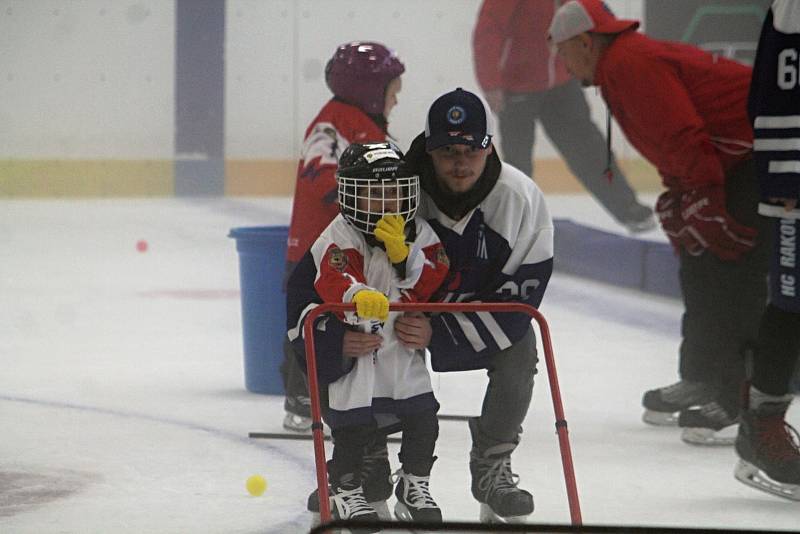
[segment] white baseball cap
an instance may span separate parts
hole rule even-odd
[[[568,0],[554,14],[548,33],[548,39],[554,44],[559,44],[585,32],[591,32],[605,34],[615,34],[639,27],[639,21],[623,19],[617,19],[606,3],[600,0]]]

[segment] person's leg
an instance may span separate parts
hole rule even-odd
[[[380,428],[370,443],[366,446],[362,460],[361,477],[365,498],[373,507],[382,519],[391,519],[386,502],[392,494],[393,486],[391,480],[391,467],[389,461],[387,443],[387,434]]]
[[[307,380],[297,361],[295,351],[290,342],[285,337],[283,346],[284,358],[280,368],[285,392],[284,409],[286,413],[283,423],[285,429],[299,432],[310,432],[311,428],[310,397],[308,393]]]
[[[638,202],[636,195],[612,154],[611,165],[613,176],[610,182],[604,175],[609,156],[605,138],[591,118],[589,107],[578,81],[573,80],[565,84],[546,91],[541,107],[540,120],[545,132],[563,157],[572,173],[613,217],[632,231],[643,231],[655,228],[655,220],[652,215],[652,209]]]
[[[338,481],[344,476],[352,475],[351,479],[360,485],[360,473],[364,451],[367,445],[373,441],[376,431],[376,424],[368,424],[364,425],[355,425],[331,429],[333,444],[332,457],[328,464],[330,482]]]
[[[366,500],[361,479],[361,471],[364,451],[366,446],[373,440],[376,432],[376,424],[369,424],[332,428],[333,451],[331,460],[327,463],[333,513],[335,518],[374,521],[380,518],[375,510]],[[310,505],[314,494],[309,499]]]
[[[687,274],[691,279],[693,307],[690,311],[687,298],[687,315],[684,322],[684,342],[681,348],[681,376],[711,381],[718,390],[714,400],[682,414],[680,424],[684,429],[682,437],[687,442],[697,444],[732,444],[735,439],[734,432],[741,406],[741,398],[746,372],[746,359],[756,345],[760,320],[766,306],[768,257],[772,239],[766,220],[757,214],[758,192],[753,163],[750,159],[727,173],[726,180],[726,208],[734,220],[759,231],[755,247],[736,261],[721,261],[708,252],[690,262],[692,270]]]
[[[771,240],[764,221],[756,214],[758,195],[752,162],[746,162],[728,173],[726,184],[727,209],[734,219],[759,231],[759,238],[754,249],[735,262],[720,260],[707,251],[697,257],[681,252],[679,274],[684,305],[681,345],[679,351],[679,383],[646,392],[643,401],[646,410],[644,420],[653,424],[676,423],[675,412],[681,411],[680,425],[686,429],[682,438],[692,443],[731,444],[734,439],[733,433],[715,433],[734,424],[739,411],[739,400],[745,373],[745,359],[755,344],[759,319],[766,303],[766,276],[767,254]]]
[[[472,449],[470,455],[470,468],[472,476],[472,494],[481,504],[481,520],[488,521],[498,520],[511,522],[519,520],[533,512],[533,499],[530,493],[517,487],[512,481],[518,477],[511,471],[510,457],[520,440],[521,426],[530,405],[538,360],[533,329],[531,327],[522,339],[510,347],[492,356],[488,371],[489,380],[480,417],[469,420],[469,426],[472,438]]]
[[[770,263],[770,304],[761,320],[757,348],[757,354],[753,366],[752,386],[767,395],[781,397],[790,393],[790,384],[800,352],[800,281],[800,254],[797,249],[798,233],[800,233],[800,219],[770,219],[773,242]]]
[[[477,443],[473,440],[473,444],[482,449],[503,443],[518,444],[521,430],[521,425],[527,414],[532,396],[534,381],[538,360],[534,332],[531,327],[522,339],[510,347],[493,355],[487,371],[489,381],[482,405],[481,414],[475,424],[479,430]]]
[[[800,222],[796,219],[771,220],[773,231],[773,242],[770,266],[770,303],[761,320],[753,365],[752,382],[745,398],[736,444],[736,452],[740,459],[734,473],[738,480],[757,489],[795,500],[800,500],[800,449],[791,436],[793,428],[785,422],[785,415],[793,398],[789,384],[800,354],[800,294],[796,285],[800,278],[800,270],[796,236],[800,228]]]
[[[535,139],[536,120],[539,112],[540,100],[539,93],[506,93],[504,108],[498,115],[500,139],[499,146],[503,161],[512,165],[527,175],[532,177],[533,167],[532,158]]]
[[[395,507],[395,514],[399,520],[408,520],[438,522],[442,521],[441,511],[430,492],[430,472],[436,458],[433,453],[439,433],[439,426],[435,408],[401,417],[403,430],[401,450],[399,456],[402,467],[394,475],[397,481],[395,492],[397,503]]]
[[[789,386],[800,350],[800,311],[789,311],[770,304],[765,312],[760,325],[756,354],[753,365],[752,386],[765,394],[775,397],[783,397],[790,393]]]

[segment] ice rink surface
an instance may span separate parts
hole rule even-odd
[[[282,398],[248,393],[244,388],[238,260],[234,242],[226,236],[231,227],[287,224],[290,208],[289,199],[89,200],[0,200],[0,533],[293,533],[307,531],[306,497],[315,484],[312,442],[251,440],[248,431],[281,431]],[[678,429],[649,427],[640,422],[642,391],[675,381],[680,310],[678,301],[645,295],[555,273],[541,309],[551,328],[585,524],[798,530],[800,506],[747,488],[733,479],[735,455],[731,448],[698,448],[681,443]],[[537,504],[531,523],[568,523],[569,517],[550,397],[542,359],[533,402],[513,465]],[[470,495],[468,466],[469,437],[465,422],[442,421],[431,487],[447,520],[476,520],[478,507]],[[485,380],[482,372],[433,376],[444,414],[476,414],[479,408]],[[553,214],[613,229],[614,223],[588,198],[549,196]],[[244,489],[245,478],[254,473],[265,475],[269,486],[263,497],[250,497]],[[800,410],[793,408],[788,420],[800,427]],[[146,253],[135,248],[140,239],[149,243]],[[398,446],[390,445],[394,468]],[[647,238],[662,239],[656,230]]]

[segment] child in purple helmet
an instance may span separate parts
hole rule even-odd
[[[333,96],[321,109],[306,130],[298,170],[288,242],[286,279],[317,238],[338,213],[336,171],[339,157],[351,143],[386,142],[389,115],[396,104],[405,67],[392,50],[377,42],[357,41],[339,45],[325,67],[325,80]],[[304,375],[297,365],[291,346],[286,343],[284,347],[284,360],[281,370],[286,394],[284,406],[286,413],[283,424],[288,431],[309,432],[311,423],[308,393]],[[384,438],[365,452],[364,466],[373,476],[365,476],[365,495],[370,502],[386,501],[393,489],[388,481],[390,471]],[[343,341],[343,354],[352,356],[369,353],[378,348],[382,339],[375,334],[348,332]]]

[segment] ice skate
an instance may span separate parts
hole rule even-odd
[[[310,397],[295,395],[285,397],[284,404],[285,416],[283,422],[283,428],[292,432],[305,433],[310,433],[312,421],[310,410]]]
[[[283,422],[283,428],[290,431],[300,433],[311,433],[312,418],[286,412]]]
[[[710,402],[715,394],[714,388],[705,383],[682,380],[672,385],[647,391],[643,397],[642,403],[645,410],[642,418],[645,423],[658,426],[674,426],[678,424],[678,415],[680,411]]]
[[[406,473],[400,469],[392,475],[392,481],[396,483],[395,494],[397,501],[394,512],[397,520],[408,521],[441,522],[442,518],[441,510],[430,494],[429,485],[430,476],[417,476]]]
[[[745,484],[762,491],[795,501],[800,501],[800,436],[796,430],[783,419],[789,406],[788,402],[766,402],[754,409],[743,412],[735,445],[736,451],[740,459],[734,471],[735,478]]]
[[[685,442],[693,445],[710,446],[729,446],[734,444],[739,420],[737,416],[733,416],[715,400],[697,407],[693,407],[680,412],[679,419],[679,425],[682,429],[681,439]]]
[[[474,449],[471,454],[470,469],[472,476],[472,494],[480,503],[480,521],[486,523],[523,523],[527,517],[533,512],[534,506],[532,495],[523,489],[518,488],[519,476],[511,471],[510,453],[515,444],[501,444],[488,449],[481,454]]]
[[[346,474],[341,477],[338,482],[331,485],[330,490],[330,507],[332,519],[350,519],[356,521],[378,521],[380,517],[373,507],[365,499],[363,489],[352,474]],[[307,507],[312,516],[311,527],[318,525],[320,521],[318,490],[314,490],[308,499]],[[369,534],[380,531],[379,529],[365,528],[358,528],[350,530],[342,530],[342,534]]]
[[[658,223],[653,213],[652,209],[644,205],[636,203],[628,209],[627,216],[625,220],[620,221],[623,226],[632,234],[636,234],[650,231],[658,227]]]

